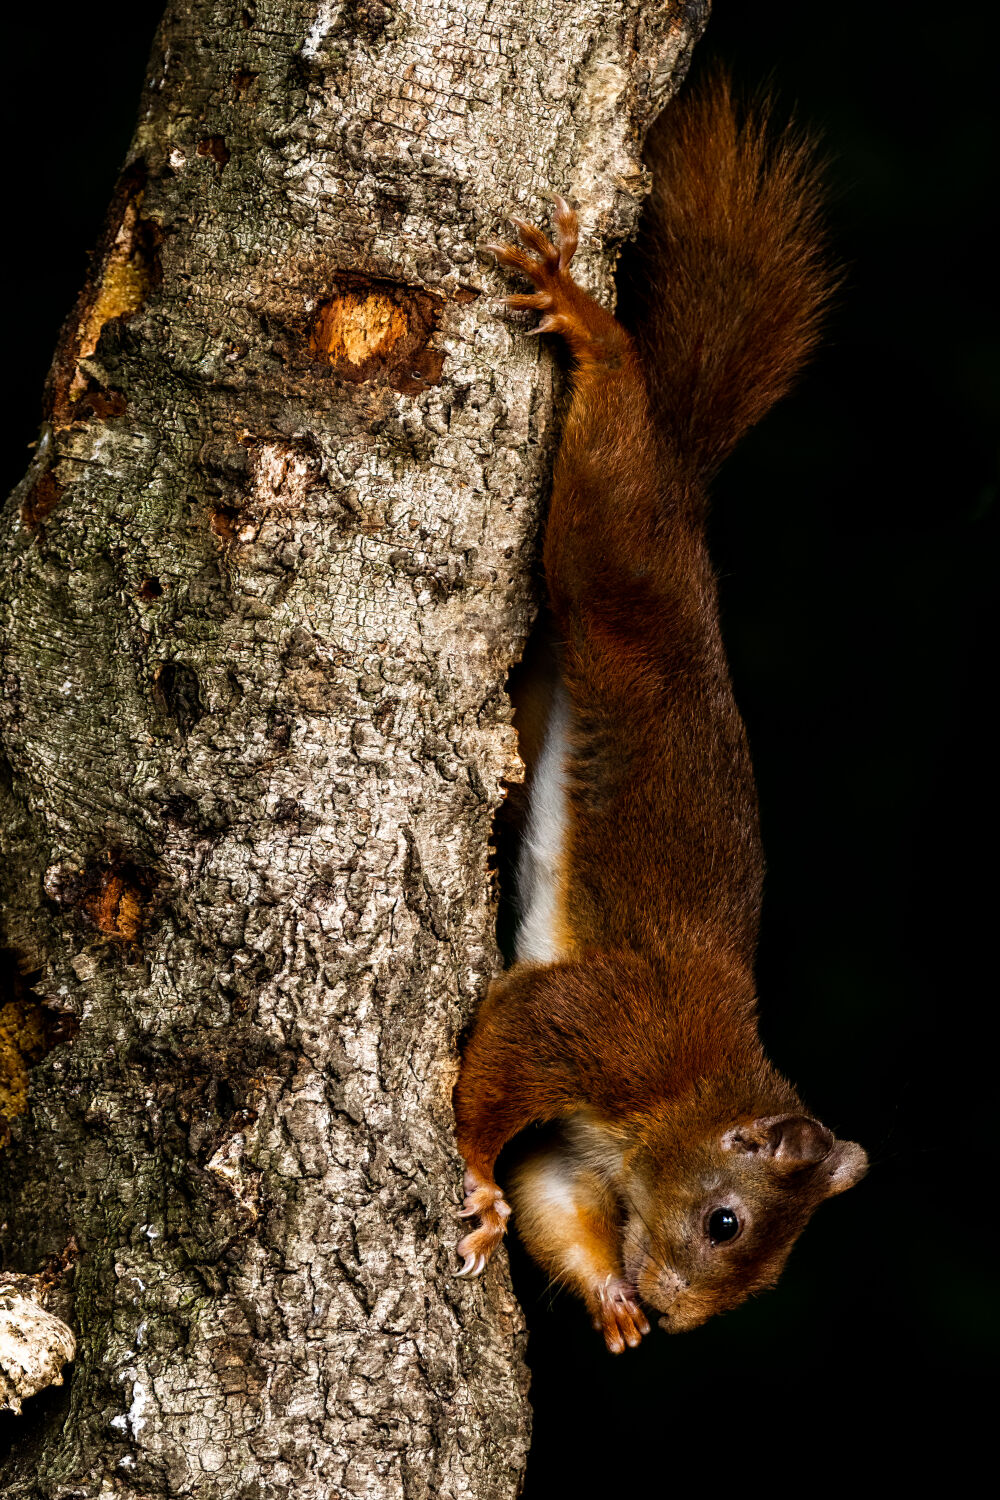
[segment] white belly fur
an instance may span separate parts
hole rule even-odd
[[[518,863],[517,890],[519,921],[515,943],[516,959],[523,962],[554,963],[562,957],[557,941],[559,909],[559,885],[567,831],[565,768],[568,740],[569,703],[561,684],[555,692],[544,745],[533,777],[526,829]]]

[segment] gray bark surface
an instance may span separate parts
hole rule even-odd
[[[27,1402],[3,1478],[11,1497],[512,1497],[518,1490],[529,1432],[522,1322],[501,1256],[479,1285],[454,1280],[460,1170],[451,1137],[458,1036],[497,965],[488,847],[502,779],[519,774],[504,685],[534,613],[531,572],[553,441],[551,356],[496,312],[504,280],[475,248],[514,210],[547,222],[547,189],[576,197],[582,213],[582,278],[608,296],[616,249],[634,228],[642,187],[641,132],[682,76],[705,6],[632,0],[187,1],[170,6],[155,44],[133,144],[103,245],[53,364],[46,426],[32,468],[4,511],[0,549],[4,944],[27,980],[11,1036],[45,1021],[9,1144],[1,1154],[4,1267],[29,1275],[49,1264],[78,1347],[64,1389]]]

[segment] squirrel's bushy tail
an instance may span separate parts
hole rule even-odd
[[[719,74],[666,109],[651,131],[646,157],[655,178],[637,242],[622,259],[619,315],[637,342],[646,370],[655,419],[670,456],[689,479],[707,479],[740,437],[783,395],[817,342],[821,316],[837,281],[825,254],[820,168],[813,142],[792,128],[773,130],[768,102],[738,107],[727,75]]]

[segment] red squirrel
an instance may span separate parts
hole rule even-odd
[[[563,338],[572,360],[571,391],[545,534],[544,565],[559,666],[545,742],[533,774],[518,880],[520,915],[514,966],[492,983],[465,1047],[455,1096],[458,1143],[466,1163],[464,1216],[477,1222],[458,1244],[463,1276],[480,1275],[513,1212],[525,1246],[552,1278],[579,1293],[613,1353],[639,1343],[654,1309],[668,1331],[688,1330],[775,1282],[798,1235],[820,1202],[854,1185],[868,1168],[865,1152],[816,1120],[765,1056],[757,1030],[754,967],[764,870],[752,767],[720,637],[716,582],[705,541],[707,483],[736,440],[783,394],[814,345],[832,284],[820,230],[818,173],[811,144],[790,131],[771,133],[766,106],[739,112],[723,77],[667,110],[650,141],[654,188],[630,271],[631,334],[574,281],[570,269],[578,238],[577,216],[564,199],[555,198],[555,245],[535,226],[514,218],[522,244],[483,247],[535,288],[506,298],[507,306],[541,313],[536,331]],[[509,1205],[493,1174],[498,1153],[531,1125],[509,1178]]]

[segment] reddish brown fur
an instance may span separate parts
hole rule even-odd
[[[587,1300],[611,1347],[622,1346],[621,1325],[600,1315],[604,1269],[611,1255],[624,1297],[638,1293],[683,1329],[774,1280],[795,1237],[819,1200],[857,1180],[865,1167],[861,1148],[840,1144],[807,1116],[794,1090],[769,1064],[758,1041],[753,973],[763,878],[756,795],[744,729],[733,699],[719,628],[715,582],[703,531],[705,480],[742,432],[782,394],[814,343],[829,284],[818,235],[816,173],[808,147],[788,135],[771,144],[760,114],[739,125],[727,84],[722,80],[670,110],[652,148],[657,180],[641,246],[628,271],[636,339],[574,283],[567,269],[575,246],[575,216],[559,201],[559,251],[536,229],[517,221],[527,249],[494,246],[501,262],[531,278],[537,291],[508,300],[544,312],[541,328],[563,336],[575,361],[572,397],[556,467],[544,555],[549,597],[571,714],[563,963],[516,967],[493,984],[465,1053],[456,1099],[459,1143],[469,1167],[467,1183],[480,1223],[461,1247],[476,1272],[503,1233],[507,1209],[492,1176],[498,1151],[530,1123],[563,1119],[588,1121],[586,1141],[561,1137],[535,1165],[537,1183],[568,1171],[582,1230],[545,1232],[546,1214],[524,1188],[529,1249]],[[732,1247],[704,1246],[704,1206],[727,1193],[744,1206],[746,1226]],[[598,1234],[587,1185],[596,1170],[616,1205],[601,1256],[586,1256],[577,1241]]]
[[[638,242],[624,256],[620,278],[622,319],[633,329],[645,367],[655,424],[675,463],[697,486],[716,469],[736,442],[787,390],[818,342],[824,310],[837,283],[825,252],[820,173],[815,146],[806,134],[774,128],[768,100],[738,109],[729,79],[722,74],[663,114],[650,133],[646,154],[655,178]]]

